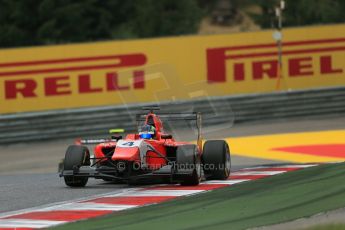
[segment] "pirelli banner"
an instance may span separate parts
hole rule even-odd
[[[272,92],[278,90],[292,90],[339,86],[345,86],[345,24],[332,26],[286,29],[283,34],[282,66],[281,79],[279,71],[277,46],[272,36],[273,31],[222,35],[194,36],[128,41],[102,42],[71,45],[66,45],[0,50],[0,114],[111,105],[117,105],[147,102],[156,102],[218,96]]]

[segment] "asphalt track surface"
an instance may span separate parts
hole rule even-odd
[[[62,179],[58,177],[57,170],[57,163],[63,158],[66,148],[70,144],[74,142],[71,138],[66,140],[48,141],[41,143],[27,143],[4,146],[0,146],[0,155],[2,159],[2,164],[0,170],[0,214],[6,212],[29,208],[57,202],[65,201],[93,195],[117,191],[129,187],[125,184],[115,184],[104,182],[101,180],[90,179],[87,187],[79,189],[66,187]],[[206,135],[205,139],[216,138],[222,138],[234,136],[242,136],[281,133],[309,131],[339,129],[345,128],[345,118],[340,117],[319,118],[298,120],[280,121],[248,124],[244,125],[236,125],[230,129],[219,129],[215,132]],[[232,170],[237,170],[244,167],[267,164],[284,163],[282,162],[235,156],[232,156]]]

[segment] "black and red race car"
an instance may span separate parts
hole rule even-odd
[[[136,118],[138,123],[143,122],[142,127],[138,133],[127,134],[124,139],[119,134],[113,135],[108,139],[80,140],[74,145],[69,146],[65,155],[60,172],[60,177],[64,177],[65,182],[67,186],[76,187],[82,187],[86,185],[90,177],[107,181],[122,181],[130,184],[134,184],[149,180],[167,183],[179,183],[182,185],[198,185],[202,178],[207,180],[212,179],[223,180],[228,178],[230,173],[231,163],[230,152],[228,144],[223,140],[208,140],[203,144],[201,136],[201,114],[196,112],[188,113],[163,113],[155,114],[156,107],[144,108],[150,112],[143,114],[137,114]],[[162,120],[174,121],[175,120],[186,120],[195,123],[197,132],[197,142],[195,143],[180,141],[176,141],[171,134],[165,133],[163,126]],[[92,155],[86,145],[91,144],[95,146]],[[112,130],[116,132],[120,130]]]

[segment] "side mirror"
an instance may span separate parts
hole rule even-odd
[[[172,139],[172,135],[170,134],[161,134],[161,138],[164,139]]]

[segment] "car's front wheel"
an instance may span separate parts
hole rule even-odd
[[[82,166],[89,165],[90,165],[90,157],[89,150],[84,146],[76,145],[72,145],[70,146],[69,146],[66,152],[64,162],[64,170],[74,170],[76,166],[78,168]],[[88,177],[78,176],[73,176],[75,175],[71,176],[64,176],[64,180],[66,185],[72,187],[83,187],[87,184],[88,180]]]

